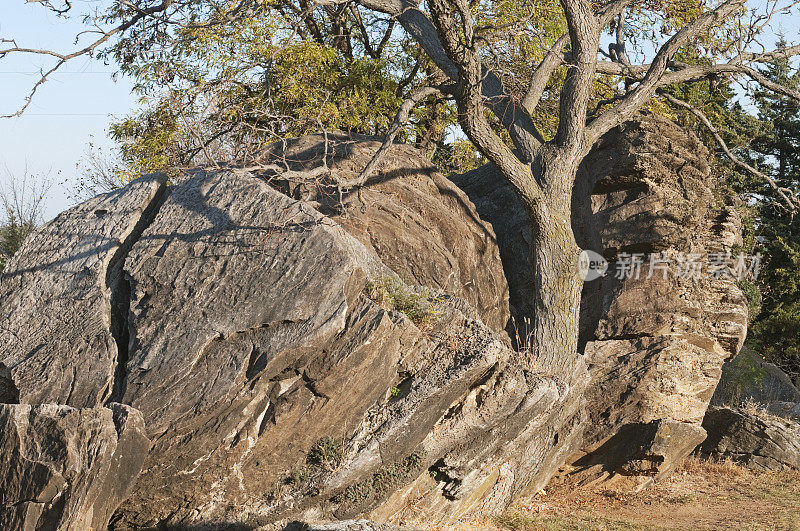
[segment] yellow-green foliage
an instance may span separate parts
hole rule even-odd
[[[242,162],[276,140],[323,130],[341,130],[367,134],[383,134],[402,100],[396,93],[398,72],[392,63],[392,54],[376,59],[368,57],[347,56],[331,45],[301,38],[289,31],[284,20],[272,10],[266,10],[260,16],[225,24],[177,30],[170,53],[139,56],[122,52],[135,44],[125,40],[118,46],[123,62],[123,71],[137,79],[136,89],[141,95],[142,110],[117,121],[111,126],[111,136],[118,142],[125,166],[123,181],[142,173],[169,170],[179,174],[180,168],[208,159]]]
[[[436,313],[431,303],[433,297],[427,291],[421,294],[413,291],[408,287],[395,279],[386,277],[368,282],[365,288],[367,296],[385,308],[399,311],[403,313],[416,324],[428,324],[435,319]]]

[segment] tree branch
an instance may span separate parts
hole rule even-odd
[[[349,181],[339,181],[338,185],[344,188],[352,188],[359,187],[364,185],[380,162],[382,158],[391,147],[400,131],[408,123],[411,112],[418,103],[427,97],[438,94],[442,94],[443,88],[433,87],[422,87],[414,90],[409,97],[401,105],[392,123],[382,144],[356,179]],[[449,87],[448,91],[454,89],[454,87]]]
[[[731,151],[717,129],[710,121],[702,111],[688,103],[677,98],[668,93],[659,94],[673,104],[687,110],[700,120],[700,121],[711,133],[722,150],[734,164],[768,183],[778,194],[788,207],[790,211],[794,211],[800,208],[800,198],[790,190],[779,186],[775,180],[739,158]]]
[[[705,13],[678,31],[660,48],[639,84],[616,105],[602,114],[588,125],[586,132],[586,143],[590,146],[609,130],[628,119],[650,99],[661,84],[667,68],[677,51],[692,38],[714,24],[719,24],[729,15],[744,5],[747,0],[729,0],[718,7]]]

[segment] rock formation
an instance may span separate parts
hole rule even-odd
[[[720,460],[729,459],[749,468],[760,471],[771,470],[781,470],[789,468],[800,468],[800,422],[772,415],[765,411],[748,408],[724,408],[711,407],[706,415],[703,425],[708,433],[708,437],[700,448],[700,455]]]
[[[746,332],[747,306],[745,297],[731,278],[676,278],[678,259],[730,251],[740,240],[740,224],[734,209],[715,205],[707,150],[695,135],[662,118],[647,116],[611,131],[594,148],[581,167],[574,200],[573,228],[580,247],[598,252],[610,261],[608,276],[585,284],[582,300],[581,332],[584,354],[593,378],[587,393],[589,420],[587,424],[584,453],[576,465],[644,476],[664,475],[684,459],[705,436],[700,424],[719,378],[723,362],[739,352]],[[482,217],[493,224],[509,283],[512,312],[524,344],[531,299],[529,227],[522,206],[496,172],[488,167],[453,179],[468,194]],[[622,253],[661,253],[672,262],[672,272],[657,268],[651,277],[646,256],[639,277],[616,274]],[[651,457],[648,466],[641,463],[643,454]],[[650,449],[643,437],[653,439]]]
[[[557,468],[584,446],[585,427],[593,450],[620,440],[627,452],[613,470],[650,477],[670,470],[704,435],[699,425],[724,361],[739,349],[746,321],[744,298],[729,280],[601,280],[586,288],[582,343],[592,372],[579,360],[571,374],[523,370],[512,344],[525,349],[525,319],[529,314],[529,227],[508,188],[487,170],[449,182],[409,146],[393,146],[362,190],[345,194],[335,183],[355,178],[379,144],[359,138],[314,136],[275,145],[265,153],[260,172],[239,169],[197,170],[177,186],[151,175],[67,211],[35,233],[0,276],[0,314],[9,325],[0,330],[1,393],[25,404],[60,403],[95,411],[116,400],[140,411],[152,445],[139,478],[112,520],[112,526],[259,525],[289,519],[345,519],[363,515],[376,522],[448,522],[464,513],[497,512],[521,494],[542,488]],[[599,145],[580,185],[594,191],[591,208],[581,203],[576,223],[584,246],[603,251],[610,260],[633,249],[696,252],[717,239],[724,250],[735,242],[736,220],[731,209],[712,210],[706,156],[693,136],[653,118],[620,128]],[[642,153],[650,142],[664,153]],[[641,293],[659,294],[655,303]]]
[[[17,530],[56,529],[60,530],[105,529],[113,512],[127,496],[140,470],[149,446],[140,414],[127,406],[112,404],[107,407],[79,409],[61,405],[0,404],[0,454],[3,458],[0,462],[0,529]]]
[[[76,271],[92,307],[59,308],[59,320],[82,323],[69,341],[86,347],[43,352],[20,341],[2,352],[22,402],[65,402],[98,407],[110,398],[140,409],[153,445],[136,486],[115,517],[113,525],[259,524],[302,514],[341,518],[376,510],[389,520],[419,488],[427,488],[429,514],[457,515],[468,510],[498,510],[526,488],[540,488],[580,442],[584,416],[582,395],[585,367],[566,377],[522,371],[503,331],[508,315],[505,285],[490,226],[480,221],[466,197],[405,147],[389,159],[420,170],[408,182],[390,179],[391,171],[380,171],[360,197],[347,198],[341,210],[328,212],[322,200],[293,200],[277,177],[236,170],[197,173],[169,190],[153,176],[69,211],[42,229],[10,264],[10,278],[19,284],[0,301],[0,305],[19,330],[33,330],[38,313],[18,301],[32,299],[26,287],[53,281],[38,274],[57,275],[59,270],[35,264],[40,248],[54,248],[61,227],[80,225],[85,240],[109,241],[84,264],[84,247],[68,240],[59,258],[67,274]],[[82,357],[103,360],[102,370],[49,375],[38,361],[42,355],[61,356],[60,364],[79,367]],[[437,277],[437,287],[409,285],[393,268],[409,280]],[[56,302],[45,289],[38,307],[49,313]],[[364,152],[343,148],[337,171],[345,172],[349,154]],[[44,375],[59,383],[51,389],[33,382]],[[366,226],[346,219],[362,208]],[[392,259],[394,248],[418,250]],[[423,245],[435,252],[427,264]],[[498,328],[497,333],[482,323],[482,316]],[[441,291],[448,288],[475,304]],[[80,334],[105,340],[89,342]]]

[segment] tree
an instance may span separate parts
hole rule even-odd
[[[765,263],[758,281],[763,295],[762,311],[752,323],[748,340],[751,346],[765,358],[777,364],[792,375],[800,374],[800,279],[800,221],[794,212],[786,210],[779,197],[767,187],[759,196],[756,204],[759,239],[757,249],[763,254]],[[800,102],[780,94],[759,90],[754,93],[754,101],[758,109],[759,118],[766,126],[763,132],[753,140],[752,149],[781,187],[798,191],[800,187]],[[766,64],[763,73],[769,80],[797,90],[800,85],[800,68],[794,69],[786,58],[779,58]],[[782,39],[778,46],[786,44]]]
[[[10,172],[6,172],[10,184],[8,188],[0,188],[0,204],[4,218],[0,222],[0,273],[4,270],[6,264],[22,245],[27,238],[41,221],[44,198],[49,189],[50,183],[48,179],[36,179],[25,170],[20,178],[15,178]]]
[[[377,50],[379,58],[386,59],[357,18],[371,16],[381,30],[380,42],[394,43],[396,64],[415,64],[411,56],[422,62],[402,94],[403,102],[387,132],[387,143],[394,140],[418,103],[434,96],[453,100],[459,127],[481,155],[499,170],[521,200],[533,224],[533,276],[537,289],[532,327],[534,346],[520,364],[568,377],[578,359],[578,314],[582,284],[575,267],[579,251],[571,227],[571,202],[578,166],[593,145],[604,133],[633,116],[672,85],[719,78],[747,78],[768,90],[800,100],[799,92],[768,79],[756,66],[800,53],[800,44],[760,48],[759,38],[772,19],[796,9],[795,2],[771,3],[759,11],[747,9],[745,0],[726,0],[712,6],[696,0],[656,0],[635,5],[633,0],[536,2],[509,3],[503,1],[429,0],[426,9],[413,0],[324,0],[316,3],[251,0],[116,0],[106,12],[93,19],[101,29],[98,38],[68,54],[24,48],[11,41],[0,53],[0,57],[16,53],[48,54],[56,60],[53,70],[74,57],[103,50],[127,65],[148,61],[155,65],[184,42],[179,35],[200,30],[223,32],[252,20],[278,20],[280,29],[266,34],[268,44],[279,46],[268,57],[296,46],[287,34],[332,47],[344,57]],[[800,204],[791,191],[778,190],[790,209]],[[71,5],[39,0],[46,7],[65,14]],[[370,172],[365,171],[358,180],[339,184],[344,187],[360,187]],[[432,68],[442,75],[416,76],[424,68]],[[601,54],[601,40],[605,34],[613,41]],[[33,88],[33,92],[46,80],[50,69]],[[767,174],[761,176],[781,189]],[[670,101],[681,101],[665,93]]]

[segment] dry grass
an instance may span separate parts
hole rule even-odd
[[[800,530],[800,471],[773,473],[755,473],[730,462],[712,462],[691,458],[674,475],[637,494],[628,493],[603,484],[576,488],[566,477],[556,478],[548,488],[547,493],[521,500],[504,513],[491,518],[464,520],[446,528],[464,530],[579,530],[736,529],[760,530],[773,529]]]

